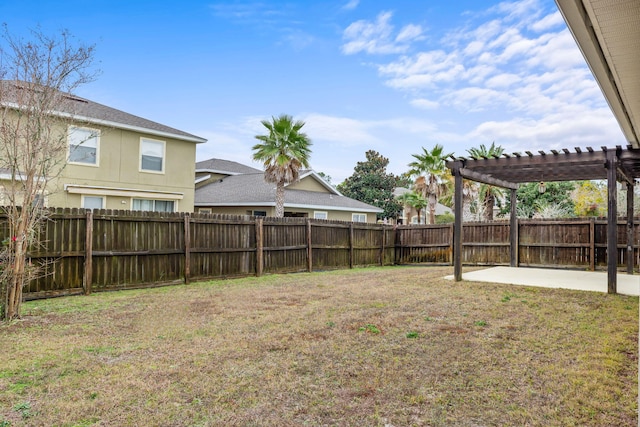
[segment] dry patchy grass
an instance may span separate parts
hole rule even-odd
[[[0,368],[0,426],[115,426],[136,425],[179,426],[352,426],[637,426],[638,298],[604,294],[443,280],[451,268],[392,267],[219,281],[147,290],[106,293],[26,303],[22,320],[0,326],[2,361]]]

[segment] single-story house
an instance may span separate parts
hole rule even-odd
[[[215,213],[241,215],[270,216],[275,215],[275,184],[266,182],[262,170],[231,161],[215,158],[196,163],[195,174],[195,211],[203,213]],[[303,170],[300,175],[300,180],[285,186],[285,217],[305,217],[319,219],[376,223],[377,214],[383,212],[382,209],[344,196],[313,170]]]

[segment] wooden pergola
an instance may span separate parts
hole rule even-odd
[[[591,180],[607,180],[608,192],[607,237],[607,254],[608,292],[615,294],[617,290],[617,181],[626,183],[627,195],[627,240],[626,245],[627,257],[627,274],[633,274],[634,261],[633,250],[634,183],[640,176],[640,149],[618,146],[614,148],[601,147],[600,151],[589,147],[583,149],[576,147],[572,153],[569,149],[542,151],[535,154],[529,151],[522,153],[504,154],[499,157],[474,159],[461,157],[452,157],[446,164],[455,178],[454,209],[455,213],[454,230],[454,276],[456,281],[462,280],[462,234],[463,178],[470,180],[509,189],[511,205],[510,218],[510,266],[518,267],[518,256],[516,202],[516,191],[521,183]]]

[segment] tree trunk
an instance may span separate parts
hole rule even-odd
[[[10,261],[10,273],[6,284],[7,288],[7,295],[6,306],[4,312],[4,316],[6,320],[14,319],[19,317],[22,300],[23,288],[25,284],[25,277],[26,259],[28,247],[27,239],[25,238],[26,232],[24,225],[28,219],[27,209],[21,209],[19,213],[18,227],[14,230],[16,235],[10,243],[11,252]]]
[[[431,193],[428,197],[429,211],[430,220],[430,224],[435,224],[436,220],[435,219],[435,215],[437,203],[437,199],[435,194]]]
[[[284,201],[285,197],[284,190],[284,182],[278,182],[276,188],[275,213],[275,217],[281,218],[284,217]]]
[[[485,196],[485,220],[488,221],[493,221],[494,217],[493,216],[493,208],[495,203],[495,199],[493,195],[489,193]]]

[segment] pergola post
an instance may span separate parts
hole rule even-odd
[[[608,193],[607,237],[607,254],[608,294],[617,294],[617,193],[616,189],[617,177],[618,157],[615,150],[610,150],[606,152],[606,158]]]
[[[634,184],[627,182],[627,229],[627,249],[626,253],[627,259],[627,274],[633,275],[634,267]]]
[[[463,208],[463,179],[460,170],[462,166],[462,162],[457,161],[451,172],[454,176],[454,234],[453,232],[454,246],[453,254],[454,262],[454,277],[455,281],[462,281],[462,240]]]
[[[516,200],[516,190],[511,188],[510,193],[510,202],[511,206],[510,213],[510,267],[517,267],[519,262],[518,257],[518,228]]]

